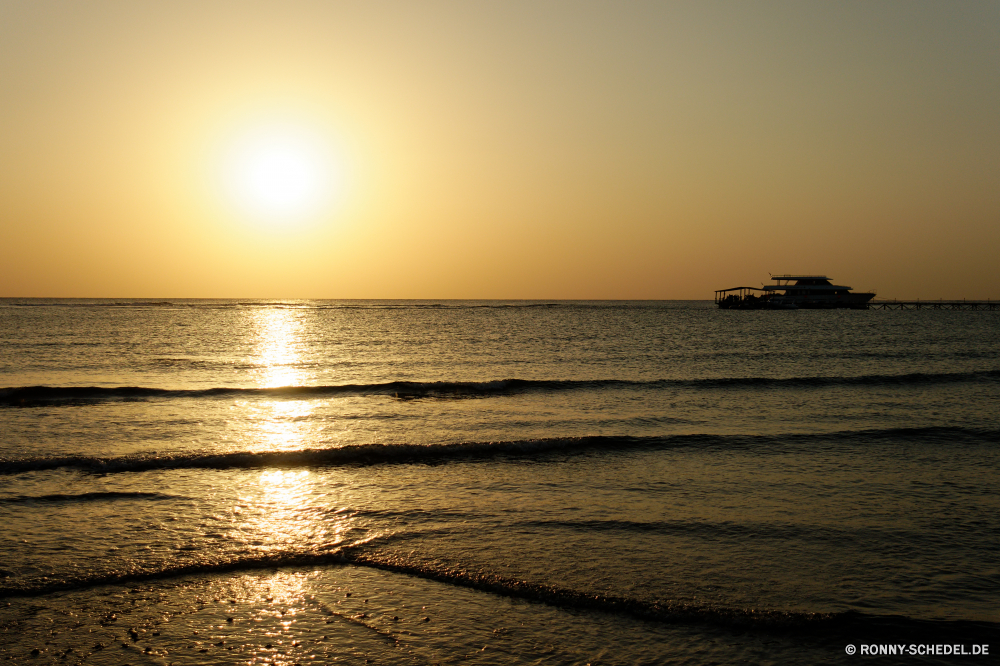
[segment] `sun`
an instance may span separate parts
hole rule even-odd
[[[307,127],[285,124],[272,124],[244,129],[233,137],[224,153],[221,168],[225,196],[230,206],[243,217],[262,222],[287,225],[313,219],[329,211],[341,193],[343,180],[328,139],[319,132]]]

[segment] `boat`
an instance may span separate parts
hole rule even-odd
[[[869,303],[875,296],[875,292],[853,292],[851,287],[832,284],[831,279],[821,275],[769,275],[775,283],[759,287],[739,287],[717,290],[715,301],[720,309],[832,309],[836,308],[867,309]]]

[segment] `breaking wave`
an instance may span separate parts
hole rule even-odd
[[[974,372],[886,374],[841,377],[734,377],[691,379],[626,380],[610,379],[582,380],[540,380],[515,378],[487,381],[393,381],[378,383],[260,388],[217,387],[202,389],[173,389],[135,386],[99,387],[21,386],[0,389],[0,407],[29,407],[45,405],[74,405],[113,401],[133,401],[159,399],[255,398],[260,399],[310,399],[349,396],[385,396],[402,399],[441,398],[480,398],[508,396],[529,393],[548,393],[603,390],[646,390],[807,389],[846,386],[899,386],[940,384],[944,383],[993,382],[1000,380],[1000,369]]]
[[[766,451],[790,444],[803,445],[844,441],[874,444],[925,441],[952,445],[994,443],[1000,439],[999,430],[956,427],[930,427],[926,428],[895,428],[876,430],[853,430],[818,434],[740,435],[686,434],[659,436],[596,436],[545,438],[502,441],[478,441],[422,445],[410,444],[378,444],[350,445],[337,448],[306,449],[287,451],[246,451],[215,453],[143,454],[117,457],[71,456],[0,458],[0,475],[66,468],[95,473],[137,472],[167,469],[246,469],[270,467],[345,466],[365,466],[420,463],[431,464],[464,460],[486,460],[498,458],[532,459],[550,455],[571,455],[589,452],[621,452],[639,449],[658,449],[682,447],[717,447],[729,449],[745,448]]]
[[[104,501],[129,500],[171,500],[178,499],[177,496],[164,493],[147,492],[106,491],[108,492],[60,493],[32,496],[34,495],[22,495],[5,498],[0,498],[0,505],[36,502],[49,503],[99,502]]]
[[[901,616],[866,614],[858,611],[818,612],[730,606],[690,601],[642,599],[625,595],[588,592],[485,572],[411,561],[403,557],[382,553],[368,541],[313,551],[290,551],[231,556],[212,561],[164,564],[114,573],[86,574],[20,583],[13,581],[0,583],[0,598],[40,596],[57,592],[80,590],[109,585],[125,585],[188,576],[200,576],[285,567],[349,566],[372,568],[506,597],[580,611],[628,616],[654,622],[708,625],[743,631],[785,632],[856,641],[862,636],[891,635],[894,640],[917,640],[926,635],[943,635],[960,642],[982,641],[984,636],[996,636],[1000,625],[986,621],[925,620]]]

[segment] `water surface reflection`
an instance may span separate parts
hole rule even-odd
[[[237,490],[237,498],[233,513],[238,522],[238,533],[231,535],[241,540],[247,549],[263,553],[311,553],[324,552],[339,547],[354,527],[353,512],[338,508],[336,493],[330,491],[330,484],[314,471],[305,469],[284,470],[280,469],[269,469],[257,473],[256,478],[246,478]]]
[[[248,313],[252,319],[251,326],[256,335],[255,355],[252,361],[259,386],[266,388],[304,385],[308,379],[302,367],[303,325],[299,311],[283,309],[258,308]]]

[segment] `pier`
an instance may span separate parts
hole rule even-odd
[[[867,303],[868,309],[899,310],[915,310],[926,309],[949,310],[1000,310],[1000,301],[974,301],[964,300],[958,301],[930,300],[901,301],[895,300],[871,301]]]

